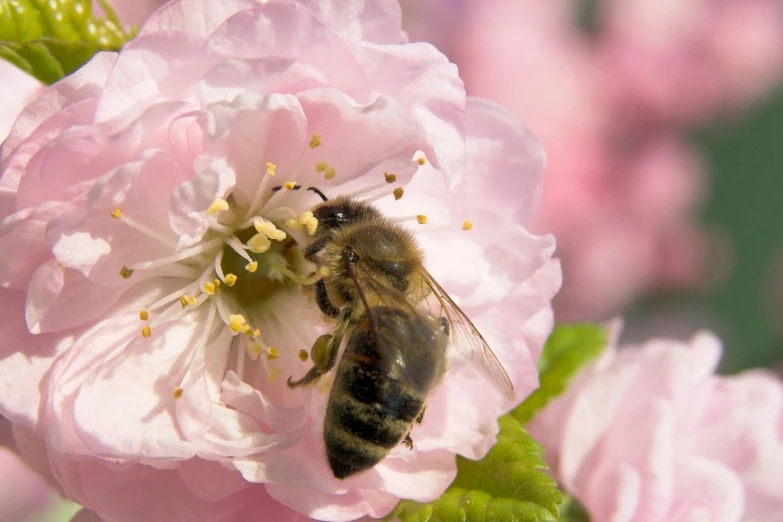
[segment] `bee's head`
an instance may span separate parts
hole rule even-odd
[[[334,231],[362,220],[381,216],[380,212],[370,205],[350,197],[342,196],[322,203],[313,208],[313,215],[318,221],[318,231]]]

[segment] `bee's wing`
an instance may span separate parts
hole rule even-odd
[[[394,331],[397,327],[388,323],[388,317],[378,313],[373,305],[403,310],[431,326],[425,330],[412,330],[410,335],[419,336],[421,344],[432,342],[431,338],[444,335],[436,318],[426,312],[411,297],[380,280],[360,262],[347,265],[347,271],[357,290],[359,295],[365,306],[365,310],[379,351],[382,355],[389,358],[389,362],[398,356],[392,347],[394,343],[389,339],[390,332]],[[400,367],[398,377],[404,380],[407,376],[405,372],[418,372],[417,368],[413,367],[409,368]]]
[[[451,342],[455,344],[465,344],[470,347],[471,360],[478,360],[477,367],[507,398],[514,399],[514,389],[510,378],[501,363],[497,358],[484,338],[471,321],[436,280],[425,269],[424,278],[424,283],[429,289],[440,304],[440,315],[449,322]]]

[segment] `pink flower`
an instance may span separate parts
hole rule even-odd
[[[403,44],[397,2],[253,1],[178,0],[163,6],[119,54],[101,53],[79,71],[43,92],[20,117],[5,144],[0,183],[0,307],[6,317],[0,339],[0,412],[26,431],[27,459],[49,469],[66,494],[107,521],[166,520],[242,521],[262,513],[271,520],[347,520],[387,514],[401,497],[427,501],[440,495],[456,474],[455,453],[478,459],[493,445],[497,418],[537,386],[535,363],[553,321],[549,302],[561,283],[552,237],[531,235],[524,227],[537,207],[544,156],[536,140],[518,121],[494,104],[466,97],[455,66],[429,44]],[[302,376],[313,363],[303,361],[317,337],[333,328],[295,283],[313,271],[300,253],[319,224],[308,211],[321,200],[310,190],[293,190],[295,181],[303,187],[316,186],[329,196],[354,193],[410,225],[426,254],[428,268],[473,319],[510,375],[516,396],[506,399],[463,361],[456,346],[443,384],[430,395],[423,424],[413,428],[414,452],[400,447],[373,469],[343,481],[335,479],[327,465],[322,436],[328,377],[312,389],[289,389],[285,380]],[[428,225],[415,224],[420,214],[426,214]]]
[[[560,484],[586,508],[592,520],[649,522],[658,521],[674,522],[694,520],[768,522],[779,520],[783,507],[783,484],[779,478],[783,463],[783,383],[769,371],[751,371],[728,378],[713,374],[721,353],[720,342],[710,333],[699,333],[688,344],[667,340],[658,340],[617,350],[611,345],[604,355],[574,381],[565,394],[551,403],[530,425],[531,433],[547,447],[547,457],[556,472]]]

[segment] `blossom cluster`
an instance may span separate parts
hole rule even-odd
[[[540,137],[549,157],[542,207],[533,228],[555,234],[564,269],[564,285],[555,302],[559,319],[607,319],[644,294],[701,287],[717,282],[727,270],[729,242],[720,234],[699,224],[697,214],[710,186],[706,162],[684,136],[694,127],[725,118],[762,96],[783,80],[783,3],[779,0],[600,0],[592,2],[517,0],[458,1],[458,16],[437,16],[415,36],[436,39],[456,62],[470,94],[489,98],[511,109]],[[584,28],[577,25],[579,4],[593,6]],[[433,9],[451,9],[441,1],[426,2]]]

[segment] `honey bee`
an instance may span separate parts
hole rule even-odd
[[[314,365],[300,380],[287,379],[291,388],[312,384],[337,365],[336,375],[329,395],[324,423],[324,439],[329,466],[336,478],[343,479],[372,468],[400,443],[412,448],[411,429],[414,422],[422,423],[428,395],[441,381],[447,368],[447,349],[451,343],[470,346],[471,356],[480,361],[477,367],[500,389],[513,397],[513,386],[506,372],[476,328],[425,268],[423,252],[410,232],[402,225],[384,216],[370,204],[345,196],[329,200],[319,193],[325,201],[311,209],[319,225],[312,241],[303,251],[304,257],[319,267],[326,267],[325,276],[314,284],[315,301],[324,314],[337,320],[333,331],[316,339],[311,352]],[[345,347],[338,363],[338,352],[345,337]],[[435,301],[437,309],[433,312],[429,303]]]

